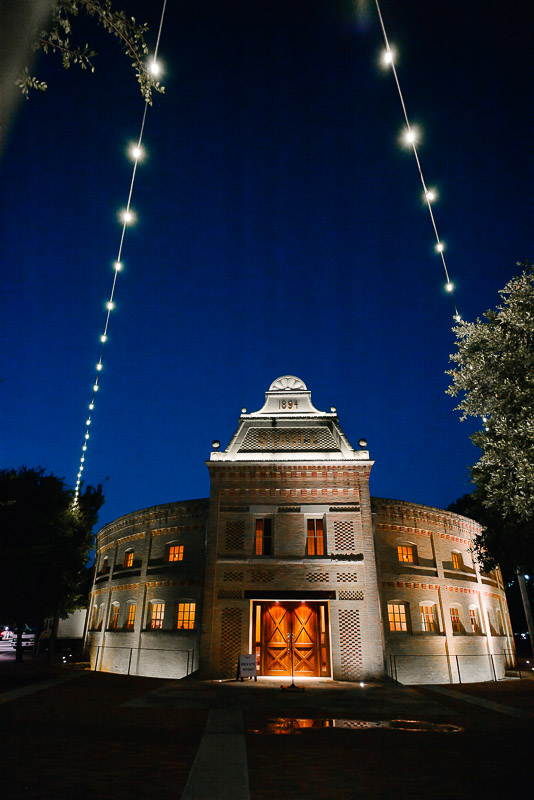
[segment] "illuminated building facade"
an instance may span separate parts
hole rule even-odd
[[[471,541],[478,524],[457,514],[404,502],[369,497],[369,476],[373,465],[364,439],[355,450],[343,434],[335,408],[328,412],[316,410],[304,382],[293,376],[284,376],[271,383],[261,410],[241,414],[236,432],[225,450],[214,449],[207,464],[211,482],[210,500],[185,501],[153,507],[129,514],[104,527],[97,536],[96,572],[88,618],[86,645],[94,668],[177,678],[198,669],[204,678],[234,677],[239,653],[255,653],[259,676],[272,677],[319,678],[352,681],[376,679],[388,674],[404,683],[488,680],[501,676],[514,659],[512,634],[500,573],[482,574],[471,556]]]

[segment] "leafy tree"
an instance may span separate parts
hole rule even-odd
[[[21,633],[26,622],[48,617],[64,616],[84,604],[83,584],[89,552],[93,542],[92,529],[97,520],[97,513],[104,501],[101,487],[86,487],[80,497],[76,509],[72,505],[72,493],[59,478],[40,469],[22,468],[18,470],[10,469],[0,471],[0,539],[3,557],[3,578],[0,584],[0,607],[5,617],[14,620],[20,633],[16,658],[21,659]]]
[[[524,573],[534,569],[534,275],[530,264],[522,264],[523,272],[511,280],[499,293],[503,299],[502,304],[484,314],[485,320],[477,319],[475,323],[461,322],[454,329],[457,339],[457,352],[450,356],[455,365],[448,373],[454,381],[447,391],[452,396],[460,398],[458,408],[462,420],[469,416],[482,417],[483,427],[470,438],[483,453],[470,470],[476,490],[468,499],[468,513],[484,525],[484,530],[475,542],[478,559],[487,570],[499,562],[506,573],[517,572],[520,585],[524,590]],[[531,628],[533,619],[528,608],[524,608]],[[534,643],[534,629],[530,640]]]
[[[81,45],[72,42],[73,20],[82,11],[99,24],[109,33],[119,40],[121,48],[130,60],[137,77],[143,97],[148,103],[152,102],[152,91],[164,92],[164,88],[153,74],[147,69],[146,60],[149,51],[145,39],[149,25],[137,23],[134,17],[128,15],[122,10],[113,9],[111,0],[53,0],[50,4],[50,15],[47,27],[37,31],[31,42],[31,50],[57,54],[61,57],[63,68],[68,68],[73,64],[77,64],[83,69],[94,71],[93,60],[96,54],[87,43]],[[45,90],[48,85],[31,75],[27,65],[15,82],[26,96],[30,89]]]

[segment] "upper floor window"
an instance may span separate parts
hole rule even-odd
[[[100,572],[103,573],[107,573],[109,570],[109,561],[107,556],[102,560],[101,565]]]
[[[462,557],[462,554],[455,550],[454,550],[452,554],[452,566],[456,569],[464,569],[464,561]]]
[[[255,544],[255,555],[272,555],[272,520],[269,518],[256,519]]]
[[[136,604],[130,603],[128,606],[128,610],[126,622],[126,626],[125,626],[127,630],[133,630],[135,625],[136,609]]]
[[[406,603],[393,602],[388,604],[388,618],[390,631],[402,631],[406,632],[408,629],[408,615]]]
[[[184,550],[184,545],[179,545],[173,544],[168,547],[168,561],[171,562],[179,561],[183,560]]]
[[[307,519],[307,533],[306,554],[309,556],[321,556],[325,554],[325,543],[323,519]]]
[[[399,562],[408,563],[415,563],[415,547],[412,545],[406,545],[398,545],[397,549],[398,557]]]
[[[165,605],[163,602],[156,602],[151,603],[151,610],[150,623],[149,625],[151,629],[161,629],[163,626],[164,613]]]
[[[177,610],[177,616],[176,629],[193,629],[195,621],[195,613],[196,603],[179,603]]]
[[[438,629],[437,626],[437,621],[436,608],[434,604],[426,604],[420,606],[420,610],[422,630],[426,632],[432,632],[436,633]]]
[[[460,613],[458,607],[450,607],[450,614],[451,622],[453,633],[462,633],[462,628],[460,618]]]
[[[134,551],[132,550],[128,550],[124,553],[123,562],[123,568],[133,567],[134,557]]]

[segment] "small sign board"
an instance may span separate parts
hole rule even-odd
[[[256,658],[254,654],[240,654],[239,657],[237,677],[241,679],[245,677],[257,679],[257,675]]]

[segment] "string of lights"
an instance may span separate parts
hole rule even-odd
[[[118,276],[123,267],[122,256],[127,227],[135,223],[136,215],[131,206],[133,191],[138,165],[144,158],[143,138],[149,100],[145,100],[139,135],[136,143],[132,143],[128,149],[128,154],[133,162],[132,174],[125,208],[118,213],[122,226],[117,256],[113,266],[113,277],[110,294],[105,306],[107,310],[103,332],[100,336],[100,351],[98,360],[95,367],[96,373],[92,388],[91,400],[88,406],[89,413],[85,423],[85,429],[73,499],[73,508],[77,507],[79,499],[83,473],[90,435],[89,431],[92,421],[96,398],[100,382],[100,374],[103,368],[104,349],[108,339],[108,332],[111,314],[115,307],[114,299],[117,285]],[[167,0],[163,0],[163,4],[155,48],[146,68],[155,78],[161,74],[161,66],[158,60],[159,47]]]
[[[454,285],[450,278],[445,255],[445,245],[439,235],[432,204],[437,200],[437,191],[427,186],[423,173],[417,147],[417,143],[420,138],[420,132],[418,128],[411,125],[408,114],[395,63],[395,50],[390,45],[381,11],[379,0],[375,0],[378,15],[382,31],[385,47],[382,57],[382,62],[385,67],[391,68],[395,81],[404,117],[406,127],[403,132],[403,142],[412,148],[423,189],[423,194],[428,210],[436,241],[435,251],[440,255],[446,279],[445,290],[450,294],[454,309],[454,321],[459,322],[461,317],[458,311],[454,295]]]

